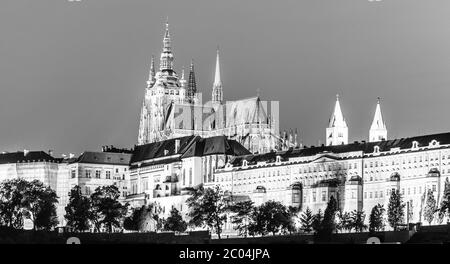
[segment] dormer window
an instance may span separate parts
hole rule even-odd
[[[412,149],[417,149],[419,145],[420,144],[416,141],[413,141],[412,145]]]
[[[439,142],[433,139],[430,143],[429,146],[431,147],[435,147],[439,146]]]
[[[281,157],[280,156],[276,156],[276,162],[279,163],[281,162]]]
[[[380,150],[379,146],[374,146],[374,154],[378,154],[380,151]]]
[[[243,160],[242,165],[243,167],[247,167],[248,165],[248,164],[247,160]]]

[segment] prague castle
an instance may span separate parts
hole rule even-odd
[[[203,102],[201,94],[197,88],[193,61],[191,61],[189,77],[186,81],[183,70],[180,78],[174,69],[174,57],[171,46],[171,38],[167,22],[163,40],[163,50],[160,57],[159,69],[157,73],[153,56],[141,111],[138,140],[138,145],[160,141],[173,138],[194,135],[203,137],[224,136],[237,141],[254,153],[263,153],[275,148],[279,141],[278,126],[278,120],[267,111],[271,110],[258,96],[236,101],[224,101],[220,69],[219,50],[217,50],[214,83],[212,84],[211,101]]]
[[[229,194],[242,200],[250,199],[257,205],[270,200],[275,200],[304,210],[309,207],[313,212],[324,210],[331,196],[337,199],[341,211],[363,210],[367,215],[377,203],[387,206],[391,190],[399,190],[406,204],[406,223],[424,222],[423,215],[427,191],[432,192],[438,204],[442,201],[450,172],[450,132],[395,139],[388,139],[387,127],[382,116],[380,99],[376,104],[373,120],[367,134],[368,141],[349,141],[348,124],[342,112],[339,95],[336,99],[334,110],[324,131],[325,144],[317,146],[305,146],[298,144],[297,133],[280,136],[278,114],[257,97],[225,102],[220,68],[219,49],[216,55],[215,76],[211,91],[211,100],[203,104],[201,94],[197,88],[194,66],[192,61],[187,81],[183,69],[180,78],[174,68],[174,58],[168,24],[166,24],[158,72],[153,57],[141,109],[137,146],[132,150],[104,149],[98,152],[86,152],[77,157],[57,159],[46,153],[38,151],[29,151],[0,154],[0,180],[20,177],[29,180],[38,179],[55,189],[60,200],[58,207],[58,217],[61,225],[65,225],[64,208],[67,203],[69,189],[78,184],[87,196],[98,186],[115,184],[120,187],[121,200],[136,207],[151,203],[159,204],[165,217],[169,214],[170,208],[175,206],[185,216],[189,209],[185,203],[193,188],[201,184],[207,187],[219,186]]]

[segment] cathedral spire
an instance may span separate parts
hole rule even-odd
[[[333,113],[329,121],[329,125],[326,131],[326,145],[333,145],[348,144],[348,128],[345,120],[342,113],[339,100],[339,96],[337,93],[336,97],[336,101]]]
[[[194,64],[193,60],[191,60],[190,69],[188,85],[188,96],[192,98],[193,96],[194,98],[196,91],[197,93],[196,84],[194,68]]]
[[[369,142],[374,142],[384,140],[388,139],[387,138],[387,129],[382,117],[381,109],[380,104],[380,98],[378,98],[375,112],[372,124],[369,131]]]
[[[213,85],[212,96],[212,101],[215,102],[219,102],[219,103],[223,101],[223,95],[221,78],[220,71],[220,66],[219,51],[219,47],[217,47],[216,64],[214,81]]]
[[[182,88],[186,88],[186,83],[187,83],[185,79],[185,72],[184,67],[183,65],[182,70],[180,82]]]
[[[169,28],[168,17],[166,23],[164,38],[163,39],[163,51],[161,54],[160,65],[160,69],[161,71],[166,70],[173,70],[173,62],[174,58],[172,53],[171,44],[171,40],[169,30]]]
[[[151,59],[149,75],[149,78],[147,82],[147,87],[150,88],[152,87],[155,81],[155,68],[154,61],[154,57],[152,54]]]

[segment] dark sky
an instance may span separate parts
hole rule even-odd
[[[85,150],[99,150],[102,145],[133,146],[137,139],[139,112],[147,77],[151,54],[160,57],[165,19],[169,18],[176,67],[179,72],[182,66],[188,67],[190,59],[194,58],[199,89],[209,100],[212,84],[216,46],[220,45],[225,99],[231,100],[256,95],[258,87],[264,100],[280,100],[281,129],[298,127],[305,145],[324,143],[325,129],[333,108],[336,94],[340,94],[342,108],[349,127],[350,141],[367,139],[377,97],[382,97],[382,111],[387,124],[389,138],[446,131],[450,131],[447,114],[450,110],[450,0],[385,0],[378,2],[363,0],[300,0],[284,1],[238,0],[217,1],[207,0],[172,1],[142,0],[84,0],[77,2],[62,0],[1,0],[0,5],[0,150],[9,151],[28,149],[54,150],[58,155],[71,152],[78,154]]]

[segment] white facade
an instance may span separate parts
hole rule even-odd
[[[382,117],[380,103],[379,98],[378,100],[373,120],[372,124],[369,131],[369,142],[374,142],[378,141],[387,140],[387,129]]]
[[[275,153],[269,158],[256,155],[236,159],[222,169],[217,170],[215,174],[216,181],[209,186],[218,185],[235,195],[247,196],[257,204],[270,200],[282,201],[285,205],[300,206],[302,210],[309,208],[314,212],[320,209],[324,210],[331,194],[337,199],[340,209],[346,212],[354,210],[363,210],[367,215],[366,219],[375,205],[380,204],[387,208],[390,193],[392,189],[399,190],[406,205],[405,212],[405,222],[413,223],[418,222],[425,222],[423,218],[427,190],[431,190],[434,194],[438,205],[442,201],[445,183],[450,175],[450,133],[440,134],[369,143],[355,143],[346,145],[328,146],[299,149],[289,152],[281,152]],[[292,186],[300,186],[301,200],[295,199],[297,190]],[[337,184],[332,183],[337,180]]]
[[[339,96],[337,96],[336,99],[335,107],[329,122],[329,125],[326,130],[326,144],[327,146],[331,145],[335,145],[348,144],[348,129],[347,124],[343,116],[340,105],[339,100]]]
[[[7,152],[0,154],[0,181],[9,180],[16,178],[20,178],[29,181],[38,180],[55,191],[58,197],[58,204],[56,204],[56,208],[59,225],[64,225],[65,221],[64,217],[65,211],[65,202],[67,198],[67,191],[66,187],[67,179],[67,164],[61,159],[56,159],[42,151],[31,151],[26,150],[17,152],[7,153]]]
[[[68,190],[72,189],[76,185],[80,186],[81,190],[84,195],[89,195],[93,193],[97,187],[115,185],[118,187],[121,195],[119,199],[123,199],[129,194],[129,161],[132,154],[124,153],[100,152],[84,152],[80,157],[72,161],[67,165],[68,179]]]

